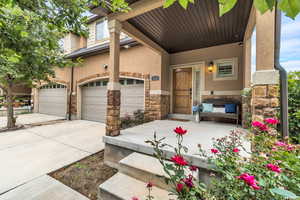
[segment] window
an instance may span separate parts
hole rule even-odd
[[[99,40],[103,40],[108,38],[109,36],[108,27],[107,20],[101,20],[103,21],[99,21],[96,25],[96,38],[97,42]]]
[[[218,60],[214,61],[214,62],[216,69],[214,70],[214,74],[213,79],[216,80],[237,80],[238,66],[238,62],[237,58],[232,58],[234,59],[230,59]]]

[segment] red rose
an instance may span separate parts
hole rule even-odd
[[[233,152],[238,153],[240,150],[237,148],[235,148],[234,147]]]
[[[192,165],[192,166],[189,167],[190,171],[197,171],[198,169],[198,167]]]
[[[177,192],[181,192],[183,190],[184,186],[182,183],[177,183],[177,184],[176,188]]]
[[[188,162],[184,160],[184,158],[182,156],[176,155],[172,157],[171,156],[171,160],[176,164],[181,166],[185,166],[188,165]]]
[[[132,199],[130,200],[138,200],[140,199],[136,197],[132,197]]]
[[[148,182],[146,187],[148,188],[152,188],[153,186],[154,185],[150,182]]]
[[[213,149],[212,147],[211,152],[215,154],[219,153],[219,150],[214,148]]]
[[[182,127],[178,126],[180,127],[176,127],[174,130],[175,133],[179,135],[185,135],[187,132],[187,130],[184,130]]]

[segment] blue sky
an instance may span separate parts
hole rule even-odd
[[[281,63],[286,69],[286,70],[291,71],[300,70],[300,17],[299,14],[295,21],[291,19],[286,17],[282,17],[282,26],[281,47],[281,55],[280,59]]]
[[[281,51],[280,58],[281,64],[287,71],[291,71],[300,70],[300,16],[299,16],[294,20],[284,16],[282,16],[281,39]],[[255,32],[254,32],[252,40],[252,72],[256,71],[255,70],[255,48],[256,36]]]

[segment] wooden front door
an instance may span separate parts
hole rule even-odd
[[[173,95],[174,101],[174,113],[181,114],[191,114],[192,91],[192,68],[182,68],[178,69],[174,69],[173,76],[174,80],[173,85],[173,90],[174,97]]]

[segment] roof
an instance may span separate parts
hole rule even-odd
[[[81,57],[85,57],[99,54],[110,51],[109,50],[109,43],[106,43],[99,45],[88,48],[82,48],[75,51],[67,55],[66,54],[66,58],[72,58],[70,59]],[[121,47],[123,47],[126,45],[135,46],[139,44],[139,43],[134,40],[130,38],[123,38],[125,39],[121,39],[120,44]]]
[[[206,0],[195,0],[195,4],[190,4],[186,11],[177,3],[167,8],[160,7],[132,18],[127,21],[139,30],[170,53],[175,53],[190,50],[204,48],[212,46],[239,42],[243,41],[244,34],[246,29],[252,6],[253,0],[238,1],[234,8],[232,10],[221,17],[219,15],[219,6],[218,1]]]

